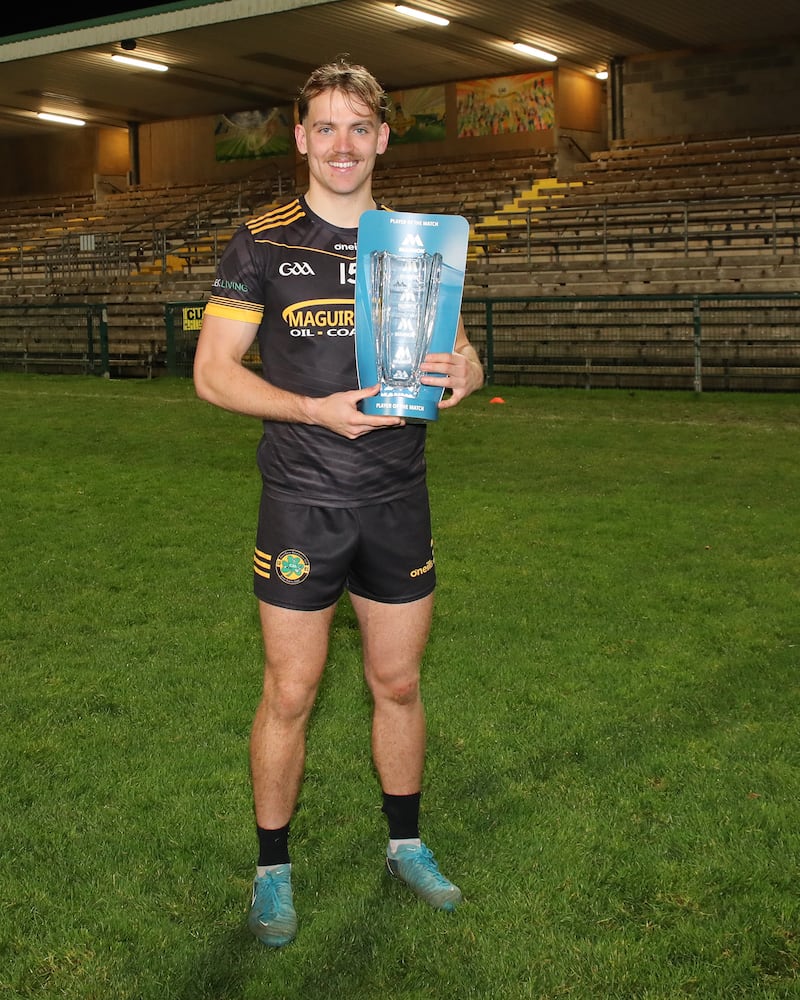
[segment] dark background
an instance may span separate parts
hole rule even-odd
[[[0,20],[0,37],[6,37],[89,20],[105,18],[132,11],[160,7],[170,7],[170,4],[131,0],[109,0],[105,3],[97,2],[85,2],[78,5],[44,9],[38,4],[27,9],[22,6],[7,10]]]

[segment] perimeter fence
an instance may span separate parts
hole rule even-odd
[[[686,295],[466,297],[461,308],[470,338],[484,361],[488,383],[595,388],[650,388],[706,390],[793,391],[800,390],[800,292],[788,294],[708,294]],[[112,371],[127,371],[114,361],[120,352],[116,339],[146,336],[133,329],[125,331],[116,316],[109,338],[109,308],[104,304],[0,305],[0,370],[109,374],[109,355]],[[163,309],[163,332],[147,329],[149,366],[127,369],[128,374],[191,376],[195,348],[205,306],[203,301],[168,302]],[[254,368],[260,363],[256,343],[244,360]]]
[[[461,307],[469,335],[485,361],[488,383],[560,386],[683,389],[789,391],[800,389],[800,293],[784,294],[730,294],[468,298]]]
[[[488,383],[557,386],[682,389],[787,391],[800,390],[800,298],[799,294],[551,297],[465,298],[461,308],[470,338],[484,361]],[[203,303],[171,303],[166,310],[168,367],[172,374],[190,376],[195,344],[202,316]],[[256,345],[246,360],[255,366],[259,365]]]
[[[70,303],[38,303],[16,305],[0,304],[0,370],[49,373],[109,374],[108,310],[104,304]]]

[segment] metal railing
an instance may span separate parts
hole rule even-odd
[[[0,305],[0,369],[25,372],[72,372],[82,374],[109,375],[109,363],[108,310],[103,303],[38,303],[36,304]]]
[[[800,387],[800,295],[796,294],[665,295],[464,298],[461,309],[470,338],[483,359],[488,383],[550,386],[670,388],[695,391],[723,390],[797,391]],[[205,303],[198,301],[169,303],[165,309],[167,369],[173,375],[190,377],[195,347]],[[256,345],[245,361],[252,367],[259,365]]]
[[[163,209],[154,210],[145,205],[134,221],[126,223],[120,216],[118,226],[113,226],[115,211],[112,199],[105,203],[108,210],[107,218],[98,217],[98,222],[71,223],[67,231],[54,232],[48,235],[34,235],[24,232],[0,238],[0,269],[12,278],[41,277],[50,280],[66,277],[94,275],[106,277],[134,274],[145,266],[158,265],[163,274],[169,269],[168,259],[170,254],[186,261],[188,269],[201,258],[211,268],[215,267],[222,249],[230,236],[230,228],[253,210],[253,188],[240,181],[239,185],[223,184],[211,186],[202,195],[194,194],[175,201],[170,208],[170,219],[164,220]],[[259,182],[259,200],[278,198],[292,188],[286,178],[279,174]]]
[[[598,387],[638,387],[729,390],[734,389],[789,391],[800,389],[800,293],[784,294],[745,294],[562,296],[491,298],[465,298],[461,308],[469,335],[484,360],[489,383]]]
[[[484,361],[488,383],[559,387],[683,389],[693,391],[800,391],[800,293],[786,294],[549,296],[464,298],[461,309],[470,338]],[[26,372],[43,371],[108,374],[111,367],[122,374],[140,370],[146,346],[148,375],[169,374],[190,377],[205,301],[181,301],[165,305],[162,340],[151,327],[127,329],[120,304],[112,311],[103,303],[49,303],[0,305],[0,369]],[[255,344],[245,363],[258,368],[258,350]],[[123,345],[137,365],[123,365]]]
[[[489,261],[493,252],[523,256],[528,265],[538,260],[556,261],[590,256],[604,262],[621,258],[632,262],[639,258],[666,256],[687,258],[698,254],[757,253],[797,253],[800,248],[800,198],[792,195],[753,195],[732,199],[712,197],[655,201],[583,202],[580,196],[569,196],[563,204],[531,205],[525,209],[502,212],[475,226],[472,243],[483,250]]]

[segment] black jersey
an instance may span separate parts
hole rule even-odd
[[[207,310],[210,314],[257,323],[263,377],[274,386],[313,398],[358,388],[355,359],[354,311],[357,229],[338,229],[315,215],[302,197],[249,221],[237,230],[221,258]],[[337,506],[363,505],[399,498],[425,479],[425,425],[412,425],[373,432],[352,441],[321,427],[266,420],[257,456],[266,491],[273,496],[316,505]]]

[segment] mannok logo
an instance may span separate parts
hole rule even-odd
[[[418,249],[424,249],[424,244],[419,234],[413,233],[409,233],[402,241],[400,245],[401,249],[407,248]]]
[[[292,337],[354,337],[355,313],[353,298],[348,299],[326,299],[302,301],[286,307],[281,315]]]

